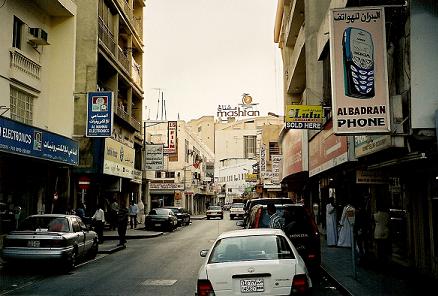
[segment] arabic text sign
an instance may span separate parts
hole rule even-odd
[[[109,137],[112,135],[113,113],[113,92],[89,92],[87,95],[87,116],[86,137]]]
[[[330,9],[330,47],[332,90],[333,127],[335,134],[353,134],[388,133],[390,129],[390,122],[389,97],[387,75],[385,24],[384,7],[364,7],[360,8]]]
[[[164,166],[164,152],[163,145],[161,144],[147,144],[146,146],[145,165],[145,169],[148,170],[163,170]]]
[[[79,146],[77,142],[69,138],[30,126],[2,117],[0,117],[0,151],[2,151],[22,155],[74,165],[77,165],[79,160]]]

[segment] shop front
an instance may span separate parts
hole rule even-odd
[[[79,164],[79,148],[77,142],[69,138],[6,118],[0,116],[0,233],[4,233],[16,228],[19,221],[32,214],[43,213],[63,213],[71,211],[71,188],[70,179],[71,169]]]

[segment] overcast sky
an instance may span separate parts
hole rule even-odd
[[[281,77],[281,58],[278,45],[273,42],[273,35],[277,0],[146,0],[144,31],[145,52],[144,63],[145,118],[156,119],[159,92],[156,88],[163,90],[168,120],[176,120],[179,112],[180,119],[187,120],[198,118],[204,115],[216,115],[218,105],[226,105],[237,106],[241,101],[242,93],[249,93],[261,114],[266,116],[268,112],[283,114],[283,107]],[[162,117],[160,106],[158,120]]]

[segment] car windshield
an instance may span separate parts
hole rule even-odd
[[[211,206],[210,205],[209,210],[221,210],[221,207],[219,206]]]
[[[28,217],[19,225],[19,230],[42,231],[61,232],[71,232],[67,218],[61,217]]]
[[[173,213],[177,214],[178,213],[181,211],[177,208],[168,208],[173,211]]]
[[[289,259],[295,259],[294,255],[289,245],[283,236],[271,235],[253,235],[251,236],[246,236],[225,238],[217,241],[210,255],[208,263],[218,263],[243,261],[266,260]]]
[[[233,205],[232,203],[232,208],[243,208],[244,206],[244,204],[242,203],[234,203]]]

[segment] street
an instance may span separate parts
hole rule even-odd
[[[224,220],[196,220],[189,226],[179,228],[171,233],[166,233],[156,238],[128,240],[127,248],[118,252],[108,255],[99,254],[95,260],[82,263],[69,273],[65,274],[47,270],[42,271],[34,268],[26,271],[11,270],[6,268],[0,269],[0,295],[195,295],[198,269],[205,258],[199,256],[200,250],[209,248],[214,239],[221,233],[225,231],[239,228],[235,225],[237,220],[229,220],[227,211]],[[342,295],[327,282],[323,276],[319,282],[314,282],[314,295]]]

